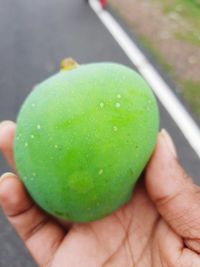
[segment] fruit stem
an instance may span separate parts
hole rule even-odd
[[[63,71],[67,71],[77,68],[79,64],[72,58],[65,58],[67,59],[63,59],[60,64],[60,70]]]

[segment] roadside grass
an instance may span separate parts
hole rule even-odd
[[[152,55],[161,66],[165,72],[166,71],[169,75],[169,76],[173,78],[182,89],[184,99],[189,103],[192,111],[197,114],[197,115],[200,119],[200,82],[195,82],[191,80],[182,81],[177,79],[175,76],[173,66],[167,63],[163,57],[159,52],[159,50],[155,48],[154,44],[146,37],[142,35],[141,35],[139,36],[138,37],[140,42],[146,51]]]
[[[152,0],[155,2],[159,3],[164,15],[166,16],[171,14],[172,17],[179,21],[180,25],[180,32],[179,30],[174,33],[174,37],[178,40],[189,43],[196,47],[200,47],[200,0],[169,0],[165,1],[159,0]],[[185,77],[177,77],[176,72],[173,65],[172,65],[167,62],[167,58],[164,57],[159,49],[156,45],[153,39],[150,38],[143,34],[137,33],[137,37],[139,41],[145,50],[151,55],[162,68],[176,83],[180,89],[181,94],[182,93],[183,97],[189,105],[192,111],[196,114],[198,119],[200,119],[200,82],[195,82],[191,80],[185,80]],[[115,8],[116,12],[123,17],[123,14],[121,14],[120,9]],[[128,25],[132,28],[132,24]]]
[[[195,34],[191,32],[192,33],[182,33],[178,32],[173,35],[179,40],[185,41],[194,45],[200,47],[200,36],[198,36]]]
[[[167,1],[155,0],[156,2],[160,1],[159,2],[162,6],[163,13],[169,15],[171,14],[177,16],[174,18],[178,19],[181,18],[184,23],[181,27],[180,32],[175,33],[175,35],[174,35],[178,40],[182,40],[194,45],[200,47],[200,34],[199,30],[200,26],[200,0],[169,0]]]
[[[200,83],[189,80],[182,82],[183,91],[183,95],[186,100],[187,101],[189,102],[192,110],[196,113],[199,118],[200,116]]]
[[[177,14],[181,19],[184,23],[180,29],[181,30],[173,35],[179,40],[181,40],[196,46],[200,47],[200,30],[199,32],[200,26],[200,0],[170,0],[166,1],[156,0],[157,2],[159,1],[163,6],[163,14]],[[191,80],[184,81],[184,76],[181,80],[179,77],[178,81],[175,77],[176,82],[181,86],[184,99],[189,103],[191,108],[193,112],[197,114],[198,118],[200,118],[200,82],[195,82]],[[171,75],[171,70],[170,72],[165,68],[168,74]],[[161,63],[162,66],[162,62]]]
[[[163,1],[159,0],[163,6],[163,12],[165,13],[169,13],[173,11],[178,13],[188,19],[195,24],[199,25],[200,23],[199,18],[200,20],[200,1],[190,0],[173,0]],[[158,0],[154,0],[157,1],[158,3]]]

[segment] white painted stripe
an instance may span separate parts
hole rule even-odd
[[[200,129],[193,119],[165,81],[162,78],[153,66],[139,48],[122,28],[119,24],[112,16],[108,11],[102,9],[98,1],[96,0],[90,0],[89,2],[91,7],[108,30],[120,46],[131,61],[136,67],[146,80],[149,84],[160,101],[165,108],[176,123],[191,146],[200,158]]]

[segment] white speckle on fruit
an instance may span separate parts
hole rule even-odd
[[[104,107],[104,103],[102,101],[100,104],[101,109],[102,108]]]
[[[30,106],[35,107],[36,106],[35,103],[31,103],[33,104]]]
[[[58,145],[56,143],[54,146],[55,149],[58,149]]]
[[[120,99],[121,97],[120,93],[119,95],[118,93],[117,98]]]
[[[41,125],[39,123],[37,126],[38,131],[39,130],[41,129]]]
[[[29,136],[32,138],[30,139],[34,139],[34,135]]]
[[[25,147],[28,147],[28,142],[25,142],[24,146],[25,144]]]
[[[35,176],[36,176],[36,173],[33,172],[32,175]]]
[[[23,177],[25,181],[27,180],[27,176],[25,176]]]
[[[98,173],[100,175],[104,174],[103,173],[103,169],[100,169]]]
[[[118,127],[117,126],[113,126],[113,129],[115,132],[118,131]]]
[[[116,108],[120,108],[121,105],[118,101],[115,105]]]

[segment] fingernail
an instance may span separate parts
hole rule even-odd
[[[169,149],[175,158],[177,158],[177,153],[175,145],[171,137],[167,131],[166,129],[162,129],[161,132],[162,137],[164,138],[165,142],[167,145]]]
[[[8,173],[4,173],[0,178],[0,183],[5,179],[9,177],[15,177],[16,175],[10,172],[6,172]]]

